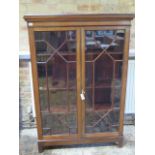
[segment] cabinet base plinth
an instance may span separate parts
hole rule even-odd
[[[118,142],[118,147],[121,147],[119,148],[123,147],[124,141],[124,140],[123,136],[120,136]]]
[[[52,148],[50,149],[57,147],[55,148],[62,146],[76,145],[83,144],[91,144],[95,143],[93,144],[106,143],[114,143],[118,145],[118,147],[123,147],[123,136],[118,136],[116,137],[106,137],[90,138],[70,139],[61,139],[53,140],[55,139],[39,140],[38,143],[38,149],[39,153],[43,152],[45,148]]]
[[[114,143],[120,148],[123,147],[124,141],[124,140],[123,136],[119,136],[118,140]]]
[[[43,144],[39,142],[38,143],[38,152],[41,153],[44,151]]]

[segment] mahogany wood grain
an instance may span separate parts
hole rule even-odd
[[[89,26],[115,26],[119,25],[126,26],[130,26],[131,24],[131,22],[127,21],[104,21],[100,22],[102,21],[98,22],[96,21],[95,23],[94,21],[88,22],[83,22],[79,21],[81,22],[29,22],[28,27],[39,27],[37,28],[44,27],[70,27],[68,26],[72,27],[71,26],[77,27],[84,26],[82,27]]]
[[[135,14],[62,14],[64,15],[60,14],[61,15],[56,14],[58,15],[25,15],[24,18],[27,22],[32,22],[41,21],[39,22],[52,21],[52,22],[61,21],[61,22],[64,21],[68,22],[75,21],[73,22],[78,21],[84,21],[82,22],[88,21],[86,22],[91,21],[118,21],[122,20],[122,21],[126,20],[130,20],[129,21],[133,19],[134,15]]]
[[[38,137],[38,146],[39,152],[42,152],[45,147],[50,146],[55,146],[75,144],[97,143],[108,142],[117,142],[120,147],[123,143],[123,127],[124,115],[125,99],[126,89],[127,73],[128,61],[129,41],[131,20],[134,18],[134,14],[75,14],[70,15],[27,15],[23,17],[27,21],[29,36],[29,40],[31,56],[32,69],[34,93],[35,105],[36,116]],[[77,134],[46,135],[48,136],[43,135],[42,126],[42,121],[40,103],[39,95],[38,76],[37,69],[36,50],[35,45],[34,32],[47,31],[70,31],[68,30],[76,31],[76,81],[76,93],[77,99],[76,97],[77,113]],[[80,95],[83,88],[84,92],[86,89],[85,70],[85,61],[86,63],[85,56],[86,56],[85,49],[85,30],[125,30],[125,38],[123,56],[124,54],[123,60],[115,60],[115,62],[123,62],[122,83],[121,92],[120,107],[119,130],[116,132],[92,133],[85,133],[85,126],[86,125],[85,120],[86,107],[85,102],[81,100]],[[95,82],[93,76],[93,82],[92,87],[95,87]],[[93,64],[93,73],[95,72],[95,68]],[[93,94],[93,105],[94,103],[94,96]],[[69,75],[67,75],[67,79],[69,79]],[[49,81],[46,79],[47,85]],[[114,92],[112,92],[112,93],[114,97]],[[113,71],[115,72],[116,67]]]
[[[29,42],[30,48],[31,58],[32,68],[33,84],[34,98],[35,106],[36,116],[37,128],[38,138],[39,140],[42,139],[42,129],[41,112],[39,99],[39,95],[38,80],[38,76],[36,62],[36,52],[34,40],[34,32],[33,28],[29,28]]]
[[[125,29],[125,39],[124,50],[123,65],[122,81],[122,86],[121,95],[120,110],[120,126],[119,131],[121,137],[123,135],[123,131],[124,115],[125,104],[126,88],[127,76],[128,66],[128,62],[129,46],[130,32],[130,28],[129,27]]]

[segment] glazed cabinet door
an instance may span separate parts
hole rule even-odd
[[[83,107],[83,115],[84,120],[83,127],[83,134],[88,135],[93,133],[97,133],[101,134],[107,132],[118,132],[120,124],[120,115],[121,93],[122,79],[123,63],[123,59],[125,35],[125,30],[111,27],[109,28],[102,27],[98,28],[87,28],[83,29],[82,34],[83,39],[82,44],[83,49],[82,54],[82,78],[82,88],[81,92],[85,98],[82,105]]]
[[[37,77],[38,85],[39,103],[35,103],[40,107],[40,113],[37,114],[40,116],[39,124],[41,129],[39,129],[43,136],[69,136],[78,134],[78,115],[77,111],[78,103],[77,92],[79,88],[77,83],[79,75],[78,69],[79,67],[78,61],[79,47],[79,32],[77,29],[69,28],[35,28],[34,31],[35,56],[36,62]]]

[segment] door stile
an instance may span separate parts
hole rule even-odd
[[[28,28],[29,38],[30,49],[31,59],[32,66],[33,84],[33,89],[35,96],[34,94],[35,107],[36,117],[37,127],[37,131],[39,141],[41,138],[42,140],[42,128],[41,113],[39,98],[39,94],[38,79],[37,67],[36,62],[36,51],[35,47],[34,32],[34,28],[30,28],[30,27]]]
[[[82,79],[81,88],[81,92],[79,93],[82,93],[82,89],[85,93],[85,33],[84,28],[81,28],[81,69]],[[82,110],[82,135],[84,138],[85,132],[85,103],[86,105],[85,100],[81,100],[81,102],[82,106],[81,104]]]
[[[77,124],[78,128],[78,137],[80,140],[82,133],[82,118],[81,120],[82,116],[82,112],[81,101],[80,95],[81,91],[81,41],[80,43],[81,37],[81,31],[79,27],[76,32],[77,32],[77,39],[76,37],[77,41],[77,54],[76,52],[77,58],[77,64],[76,62],[77,70],[77,75],[76,73],[77,77],[77,114],[78,118],[77,116],[78,120]]]

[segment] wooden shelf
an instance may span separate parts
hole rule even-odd
[[[42,113],[46,115],[55,114],[68,114],[76,112],[76,107],[72,108],[71,106],[70,110],[62,108],[51,108],[49,113],[48,109],[40,111],[42,112]],[[121,109],[118,107],[114,107],[110,104],[109,106],[105,105],[99,107],[101,108],[93,108],[95,109],[91,108],[86,108],[86,112],[102,112],[106,111],[110,109],[113,109],[114,111],[118,111]]]
[[[76,109],[76,105],[75,107],[71,106],[69,109],[65,108],[55,107],[51,107],[50,110],[50,112],[48,108],[44,110],[41,110],[41,112],[45,115],[50,115],[53,114],[51,115],[56,114],[54,115],[61,114],[66,114],[64,115],[68,114],[75,113],[77,108]]]
[[[76,55],[76,53],[71,52],[73,51],[63,52],[59,51],[60,54],[65,56]],[[99,56],[100,52],[87,52],[87,51],[86,49],[85,55],[97,55],[98,54]],[[49,56],[53,54],[54,53],[48,53],[47,52],[43,53],[37,54],[37,56]],[[108,52],[106,53],[113,54],[123,54],[123,52]],[[97,51],[97,50],[96,49],[96,51]]]
[[[77,54],[72,52],[74,51],[65,51],[61,52],[63,51],[57,51],[62,55],[75,55]],[[49,56],[53,54],[55,52],[49,53],[45,51],[44,51],[41,53],[37,54],[37,56]]]
[[[112,110],[117,111],[121,109],[118,107],[114,107],[110,104],[109,106],[103,105],[105,106],[100,106],[100,108],[96,109],[95,106],[93,110],[93,108],[86,108],[86,112],[102,112],[106,111],[110,109],[114,109]]]
[[[76,90],[76,87],[70,87],[68,88],[49,88],[49,91],[55,91],[59,90],[59,91],[72,90]],[[46,91],[48,89],[45,87],[40,87],[39,90]]]
[[[107,35],[109,36],[105,35],[101,36],[95,35],[94,38],[102,38],[106,36],[107,37],[113,40],[115,37],[116,39],[117,40],[124,40],[124,37],[117,36],[113,35]]]
[[[115,86],[107,85],[104,85],[100,86],[96,86],[94,87],[90,86],[86,86],[85,89],[94,89],[92,88],[99,89],[110,88],[114,88],[112,87],[116,88],[120,88],[122,86],[120,85]],[[67,88],[49,88],[49,91],[54,91],[59,90],[60,91],[71,90],[75,90],[78,88],[74,87],[71,87]],[[46,87],[40,87],[39,90],[44,91],[48,90],[47,89]]]
[[[37,42],[46,42],[44,43],[48,42],[44,39],[38,39],[34,41]],[[63,41],[70,42],[75,42],[77,40],[75,39],[67,39]]]
[[[121,85],[114,85],[114,86],[111,84],[101,84],[103,85],[99,84],[97,85],[95,85],[94,88],[100,89],[105,88],[114,88],[112,87],[116,88],[114,87],[118,88],[116,87],[121,87]],[[86,86],[86,89],[92,89],[93,87],[94,86]]]

